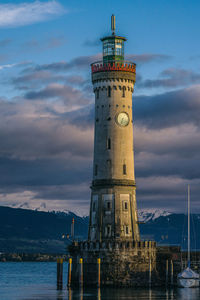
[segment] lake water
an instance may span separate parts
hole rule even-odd
[[[170,300],[174,299],[183,300],[200,300],[200,288],[192,289],[184,289],[178,288],[169,290],[163,289],[124,289],[126,288],[121,289],[107,288],[84,290],[71,290],[69,291],[65,288],[67,283],[67,264],[64,262],[64,287],[63,291],[56,291],[56,263],[42,263],[38,262],[30,263],[25,262],[15,263],[12,262],[8,263],[0,263],[0,300],[75,300],[132,300]]]

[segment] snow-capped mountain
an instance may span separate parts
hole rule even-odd
[[[14,208],[18,208],[32,210],[40,211],[44,211],[48,212],[49,211],[46,205],[46,203],[42,202],[44,203],[34,204],[26,202],[22,202],[18,203],[14,203],[8,206]]]
[[[79,215],[79,213],[70,211],[65,209],[61,210],[52,209],[52,207],[50,207],[44,202],[40,202],[36,204],[34,201],[34,203],[30,202],[23,202],[19,203],[15,203],[9,206],[13,208],[18,208],[32,210],[38,211],[53,212],[57,213],[74,214]],[[138,211],[138,215],[139,221],[145,222],[149,222],[150,220],[154,220],[162,216],[164,217],[165,216],[171,215],[171,213],[165,210],[159,209],[139,209]]]
[[[146,222],[148,222],[152,220],[154,221],[156,219],[162,216],[164,217],[173,214],[165,210],[159,209],[139,209],[138,212],[138,217],[139,221]]]

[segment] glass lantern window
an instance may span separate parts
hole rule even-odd
[[[103,56],[122,56],[123,58],[124,54],[124,41],[122,40],[115,40],[109,41],[111,40],[107,40],[103,42]]]

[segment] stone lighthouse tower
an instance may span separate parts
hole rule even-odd
[[[94,150],[93,175],[90,211],[89,235],[88,239],[92,241],[117,240],[131,240],[140,241],[137,219],[136,192],[134,169],[133,134],[132,101],[136,72],[136,68],[135,64],[124,60],[124,45],[126,38],[115,34],[115,17],[112,16],[111,23],[112,31],[112,35],[105,37],[101,39],[103,46],[103,58],[101,62],[92,63],[92,80],[95,96],[95,127]]]
[[[69,247],[69,252],[72,258],[72,284],[97,285],[132,286],[144,286],[149,284],[148,274],[150,270],[155,273],[156,271],[156,245],[154,241],[141,241],[138,226],[136,200],[136,190],[134,168],[133,133],[132,102],[136,72],[136,68],[135,64],[124,60],[124,45],[126,38],[115,34],[115,19],[112,15],[112,34],[101,39],[103,46],[103,56],[102,61],[91,64],[92,74],[92,80],[95,96],[95,130],[94,147],[93,178],[91,188],[91,195],[90,216],[88,236],[88,240],[84,241],[74,241]]]

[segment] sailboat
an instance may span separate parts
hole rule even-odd
[[[188,251],[187,264],[187,268],[182,271],[182,272],[178,274],[178,286],[186,288],[197,287],[199,287],[199,274],[198,274],[191,269],[190,256],[190,187],[188,184]]]

